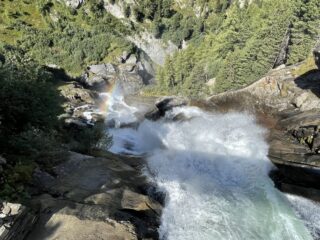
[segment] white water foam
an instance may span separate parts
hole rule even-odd
[[[197,108],[189,107],[175,108],[163,119],[156,122],[144,120],[137,129],[123,128],[109,131],[113,136],[114,143],[111,149],[112,152],[139,155],[147,155],[150,175],[167,195],[165,206],[159,231],[161,239],[174,240],[222,240],[226,239],[235,240],[259,239],[290,240],[305,240],[313,239],[304,224],[297,216],[285,196],[273,187],[273,183],[267,175],[272,166],[267,158],[268,146],[264,139],[265,130],[258,126],[252,116],[240,113],[214,114],[205,112]],[[187,120],[183,121],[171,121],[172,117],[178,114],[183,114]]]
[[[291,203],[297,214],[304,220],[306,227],[307,225],[314,239],[320,239],[320,203],[311,200],[300,196],[296,196],[291,194],[286,194],[286,196]]]

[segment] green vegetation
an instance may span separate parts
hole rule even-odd
[[[157,77],[158,84],[155,88],[147,89],[147,93],[164,94],[176,94],[200,97],[209,93],[215,93],[243,87],[257,80],[273,67],[280,51],[283,41],[289,33],[290,40],[285,61],[289,64],[304,60],[309,54],[319,33],[320,18],[319,20],[320,2],[315,0],[307,0],[303,1],[293,0],[277,1],[271,0],[247,2],[242,6],[236,1],[230,5],[225,1],[204,1],[197,1],[193,8],[183,8],[177,11],[168,19],[164,18],[162,21],[163,27],[160,35],[165,39],[170,39],[176,43],[182,40],[190,40],[188,48],[177,53],[172,57],[167,59],[165,66],[159,69]],[[175,35],[165,23],[173,23],[176,18],[180,18],[174,26],[179,26]],[[181,19],[180,14],[189,19],[191,31],[180,23],[187,23]],[[191,11],[198,8],[198,17]],[[191,34],[181,34],[180,30],[185,33],[189,32]],[[207,84],[213,82],[215,84]]]
[[[60,106],[61,99],[55,89],[52,76],[44,69],[33,62],[24,59],[22,53],[15,49],[6,46],[0,51],[5,53],[0,68],[0,145],[1,153],[9,162],[4,175],[4,183],[1,184],[0,193],[1,196],[9,196],[13,198],[17,197],[24,193],[24,184],[30,181],[33,169],[37,166],[36,162],[54,156],[59,147],[56,142],[58,123],[57,116],[62,110]]]
[[[58,1],[46,1],[42,0],[32,1],[27,0],[21,1],[15,1],[5,0],[0,2],[0,40],[9,44],[21,47],[26,53],[30,57],[36,60],[41,64],[54,64],[63,68],[70,74],[78,77],[86,66],[103,61],[113,61],[123,50],[132,51],[133,47],[130,43],[125,40],[124,36],[129,34],[129,30],[116,19],[109,14],[104,10],[102,1],[90,1],[80,8],[76,10],[67,8],[64,4]]]
[[[304,0],[302,1],[296,1],[293,18],[291,23],[290,30],[291,34],[290,43],[288,51],[289,53],[288,64],[294,64],[301,61],[306,59],[310,53],[309,50],[314,47],[315,39],[319,36],[320,32],[319,28],[320,24],[320,1],[316,0]]]
[[[123,4],[124,16],[134,20],[123,23],[109,14],[104,8],[104,0],[89,0],[77,9],[67,8],[63,1],[45,0],[0,0],[0,145],[1,153],[9,162],[4,173],[4,180],[0,188],[0,197],[18,198],[24,195],[26,183],[30,182],[33,169],[39,168],[50,171],[51,167],[63,159],[69,149],[87,153],[103,144],[109,145],[112,139],[102,131],[104,126],[99,124],[92,128],[74,129],[66,129],[57,116],[63,112],[62,105],[65,100],[60,97],[57,87],[62,82],[43,66],[53,64],[60,66],[71,76],[79,76],[88,65],[104,62],[115,62],[125,49],[128,53],[135,51],[135,47],[126,40],[126,36],[135,34],[146,29],[165,41],[171,41],[182,49],[167,59],[164,66],[158,68],[157,85],[146,90],[146,94],[160,95],[165,94],[185,95],[197,98],[211,94],[244,87],[258,79],[274,66],[281,48],[287,53],[283,63],[292,64],[305,60],[309,55],[320,32],[320,0],[259,0],[247,1],[213,0],[176,1],[172,0],[141,0]],[[312,58],[308,58],[295,73],[299,75],[315,67]],[[283,46],[284,41],[289,35],[289,46]],[[110,0],[112,5],[121,0]]]
[[[312,70],[318,69],[317,68],[317,67],[314,60],[314,58],[311,54],[311,56],[307,56],[309,57],[300,65],[293,71],[293,74],[296,76],[300,76]]]
[[[3,179],[0,186],[0,198],[14,200],[27,197],[26,187],[32,178],[32,174],[35,168],[43,169],[50,172],[53,166],[66,159],[68,150],[76,150],[87,153],[93,149],[101,147],[101,142],[105,144],[106,149],[112,140],[99,125],[91,128],[76,129],[64,127],[63,123],[58,120],[58,116],[64,112],[62,106],[65,100],[61,96],[57,89],[60,84],[60,80],[54,78],[53,74],[35,62],[26,58],[25,53],[18,49],[8,45],[0,47],[0,143],[1,155],[7,159],[8,163],[5,167],[3,175]]]

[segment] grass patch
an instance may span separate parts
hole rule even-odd
[[[314,60],[314,57],[310,55],[305,61],[296,68],[293,71],[292,69],[292,74],[295,76],[300,76],[312,70],[317,69],[317,67]]]

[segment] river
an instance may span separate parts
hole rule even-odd
[[[143,156],[147,159],[147,166],[145,172],[157,185],[161,191],[166,192],[166,199],[159,230],[160,238],[166,240],[247,240],[251,239],[282,240],[303,240],[314,239],[319,227],[320,217],[319,206],[312,201],[302,198],[284,194],[277,190],[268,175],[273,166],[267,157],[268,145],[265,139],[266,130],[257,124],[254,116],[247,113],[232,112],[228,113],[215,113],[207,112],[195,107],[178,107],[167,113],[165,117],[157,121],[142,120],[137,128],[119,128],[120,124],[138,121],[139,108],[130,106],[124,102],[121,91],[114,91],[113,94],[106,94],[109,102],[107,119],[115,121],[115,128],[109,129],[109,133],[113,135],[113,144],[110,150],[115,153]],[[175,120],[175,116],[183,116],[181,120]]]

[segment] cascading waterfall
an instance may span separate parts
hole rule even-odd
[[[296,215],[287,198],[274,187],[268,173],[272,166],[267,157],[268,146],[264,139],[265,130],[257,125],[253,116],[243,113],[229,113],[225,114],[205,112],[195,107],[183,107],[173,109],[162,119],[155,122],[144,119],[137,129],[127,128],[116,128],[109,130],[113,137],[114,143],[110,150],[116,153],[146,156],[148,164],[147,171],[150,177],[155,180],[161,190],[167,193],[166,203],[163,211],[161,225],[159,231],[161,239],[174,240],[203,240],[246,239],[304,240],[313,239],[303,221]],[[126,117],[133,119],[136,109],[130,109],[124,104]],[[174,121],[172,116],[183,115],[183,121]],[[124,117],[110,112],[109,116],[122,118]]]

